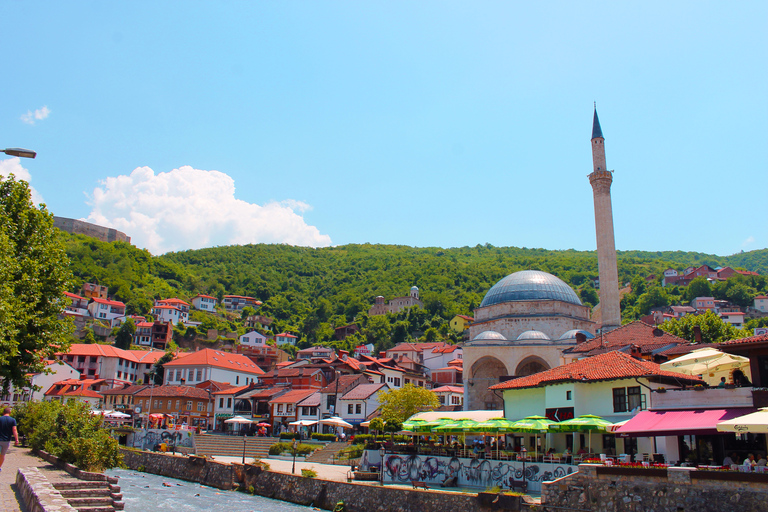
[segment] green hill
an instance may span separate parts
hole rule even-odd
[[[188,300],[200,292],[220,298],[226,294],[253,296],[264,302],[260,313],[275,318],[273,332],[288,330],[299,334],[302,345],[333,340],[333,327],[355,322],[363,326],[363,334],[343,346],[366,340],[382,346],[406,339],[415,332],[433,339],[452,339],[446,322],[456,314],[471,314],[489,288],[503,277],[518,270],[537,269],[557,275],[576,289],[584,302],[593,306],[597,299],[592,280],[598,276],[596,252],[570,250],[562,251],[483,245],[450,249],[366,244],[315,249],[282,245],[253,245],[220,247],[185,251],[156,256],[125,243],[104,243],[84,236],[62,233],[76,278],[76,291],[83,282],[95,282],[109,287],[110,295],[126,303],[130,313],[148,313],[154,299],[176,296]],[[725,257],[691,252],[652,252],[630,251],[618,253],[620,282],[635,282],[637,293],[622,300],[624,318],[639,316],[638,302],[644,309],[661,301],[674,302],[684,299],[685,289],[667,288],[644,301],[642,295],[655,288],[664,269],[671,267],[681,270],[690,265],[747,267],[764,275],[731,280],[753,295],[767,292],[768,249]],[[412,285],[419,286],[425,311],[369,319],[366,313],[378,294],[388,299],[407,294]],[[656,281],[646,284],[644,277],[656,274]]]

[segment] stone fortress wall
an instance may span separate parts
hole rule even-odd
[[[101,226],[75,219],[54,216],[54,227],[58,228],[72,234],[81,234],[95,238],[104,242],[113,242],[118,241],[130,243],[131,238],[124,233],[111,228]]]

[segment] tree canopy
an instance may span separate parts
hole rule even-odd
[[[743,329],[739,329],[725,322],[721,319],[713,312],[708,310],[704,314],[696,315],[687,315],[681,318],[669,320],[661,324],[658,328],[692,342],[696,342],[695,329],[697,325],[701,331],[701,343],[718,343],[724,341],[750,336],[752,334],[747,330]]]
[[[46,360],[53,359],[55,352],[68,349],[72,328],[71,321],[60,320],[59,315],[64,309],[64,295],[72,281],[71,266],[58,232],[53,226],[53,218],[44,205],[34,207],[28,184],[11,176],[0,181],[0,381],[5,391],[12,385],[17,388],[28,386],[28,374],[42,372],[46,367]]]
[[[402,388],[387,390],[380,394],[380,404],[381,416],[385,422],[392,421],[402,423],[416,413],[433,410],[439,407],[439,401],[436,394],[433,391],[407,383]]]

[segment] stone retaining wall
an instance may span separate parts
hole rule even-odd
[[[43,459],[55,466],[67,472],[72,476],[81,480],[90,481],[96,481],[107,482],[111,484],[115,484],[119,481],[113,477],[109,477],[101,473],[90,472],[84,471],[71,464],[62,462],[58,457],[41,450],[33,450],[33,453]]]
[[[467,510],[489,512],[492,508],[481,503],[476,495],[453,492],[425,491],[323,480],[261,470],[261,466],[234,464],[223,464],[200,457],[185,457],[149,452],[123,450],[124,462],[130,469],[138,470],[140,466],[149,473],[201,483],[222,489],[241,488],[262,496],[304,505],[331,510],[342,500],[345,505],[344,512],[463,512]]]
[[[665,476],[643,476],[644,469],[626,471],[627,475],[613,474],[599,474],[600,465],[581,464],[578,472],[551,482],[544,482],[542,489],[542,509],[555,511],[562,507],[572,510],[603,512],[653,511],[658,512],[720,512],[734,510],[741,512],[768,512],[768,483],[756,482],[697,479],[695,468],[668,467]]]
[[[36,467],[18,468],[16,479],[16,485],[27,512],[78,512],[75,508],[69,505],[66,500],[59,491],[54,488],[45,476]]]

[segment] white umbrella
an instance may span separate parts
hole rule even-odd
[[[768,433],[768,408],[762,408],[759,411],[735,418],[718,423],[716,427],[719,432],[754,433]]]
[[[232,416],[234,417],[228,419],[224,421],[224,423],[237,424],[249,424],[253,423],[253,421],[248,419],[241,416]]]
[[[320,424],[333,426],[345,428],[353,428],[353,425],[338,417],[332,417],[319,420]]]
[[[712,348],[697,349],[688,354],[661,364],[661,370],[670,371],[691,375],[698,375],[734,369],[738,369],[749,366],[749,359],[742,356],[727,354]]]
[[[317,424],[319,422],[316,420],[297,420],[299,421],[290,422],[289,425],[294,426],[309,426]]]
[[[131,416],[127,414],[119,412],[120,411],[114,411],[112,412],[107,413],[104,415],[106,418],[115,419],[123,419],[130,418]]]

